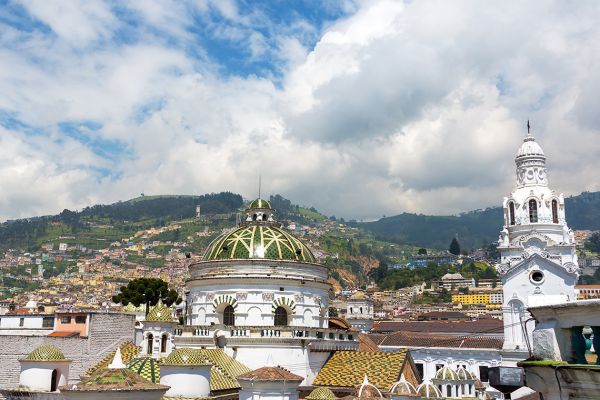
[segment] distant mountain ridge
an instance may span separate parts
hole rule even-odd
[[[503,224],[503,212],[501,206],[463,213],[456,216],[433,216],[405,213],[399,215],[383,218],[377,221],[357,224],[359,226],[369,230],[377,237],[398,243],[443,249],[447,249],[453,237],[457,236],[462,249],[474,249],[490,243],[496,241]],[[584,192],[579,195],[566,198],[565,201],[567,221],[570,228],[580,230],[600,230],[600,192]]]

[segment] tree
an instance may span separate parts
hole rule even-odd
[[[182,300],[174,289],[169,289],[168,284],[161,279],[155,278],[137,278],[130,281],[127,285],[120,288],[120,293],[112,297],[112,301],[124,305],[131,303],[137,307],[144,303],[146,307],[146,315],[148,314],[150,306],[156,305],[160,299],[168,306],[174,304],[180,304]]]
[[[418,251],[418,255],[427,255],[427,250],[424,248],[420,248]]]
[[[449,252],[452,254],[456,255],[460,255],[461,252],[459,243],[456,237],[454,238],[453,238],[449,247]]]
[[[329,307],[328,309],[328,313],[329,317],[338,317],[338,312],[337,308],[333,307]]]

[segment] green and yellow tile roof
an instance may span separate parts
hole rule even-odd
[[[333,392],[329,389],[324,387],[316,387],[306,398],[306,399],[311,400],[336,400],[337,398]]]
[[[272,209],[271,204],[267,201],[263,199],[259,198],[250,203],[248,207],[248,209]]]
[[[222,235],[212,242],[204,256],[206,261],[232,259],[262,259],[283,260],[307,262],[315,262],[315,258],[311,251],[301,241],[282,229],[275,226],[256,224],[248,224],[250,225],[240,227],[231,232]]]
[[[151,307],[145,319],[146,321],[161,322],[175,322],[168,307],[164,305],[160,299],[155,306]]]
[[[127,366],[128,369],[136,373],[148,381],[154,383],[160,383],[160,368],[157,360],[151,357],[140,357],[142,358],[137,358],[131,361]]]
[[[408,354],[408,350],[403,349],[397,352],[372,352],[350,351],[339,351],[334,353],[319,372],[313,383],[316,386],[336,387],[353,388],[361,385],[366,374],[370,383],[381,390],[386,390],[399,380]]]
[[[119,345],[121,352],[121,356],[124,364],[129,364],[133,359],[137,357],[140,351],[140,348],[130,341],[125,341]],[[89,369],[86,373],[87,377],[99,370],[106,369],[112,361],[116,353],[116,349],[109,353],[96,364]]]
[[[43,344],[32,351],[28,355],[24,360],[29,361],[60,361],[65,360],[65,357],[61,350],[55,346],[50,344]]]

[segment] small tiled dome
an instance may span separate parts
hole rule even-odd
[[[473,380],[474,378],[472,374],[463,367],[461,365],[456,372],[457,378],[460,380]]]
[[[417,394],[423,398],[439,398],[443,397],[441,393],[438,388],[429,381],[425,381],[419,385],[416,390],[417,390]]]
[[[164,305],[160,298],[158,302],[154,307],[152,307],[146,317],[146,321],[161,322],[174,322],[170,312],[169,308]]]
[[[209,363],[205,362],[201,356],[200,357],[200,352],[195,349],[187,348],[181,348],[173,351],[165,358],[159,363],[162,365],[172,365],[189,366],[212,365]]]
[[[400,380],[392,385],[389,391],[390,394],[395,395],[416,395],[417,392],[415,387],[409,382],[405,380],[403,375]]]
[[[267,201],[260,198],[256,199],[257,200],[252,201],[248,207],[248,209],[272,209],[271,204]]]
[[[65,357],[61,350],[54,346],[49,344],[45,344],[38,347],[31,352],[25,359],[27,361],[58,361],[65,360]]]
[[[457,376],[456,372],[454,371],[450,368],[446,366],[446,367],[440,369],[436,374],[436,379],[440,380],[453,381],[458,379]]]
[[[313,400],[336,400],[337,398],[331,390],[327,388],[323,387],[316,387],[306,398],[306,399]]]

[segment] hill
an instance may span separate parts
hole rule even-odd
[[[383,238],[393,242],[442,249],[447,249],[452,238],[457,236],[463,249],[472,249],[484,246],[496,240],[502,226],[503,216],[502,207],[495,207],[460,214],[455,216],[433,216],[405,213],[395,216],[383,218],[377,221],[357,224],[359,226],[371,231],[378,238]],[[566,198],[565,202],[568,222],[571,229],[600,230],[600,192],[584,192],[579,195]]]

